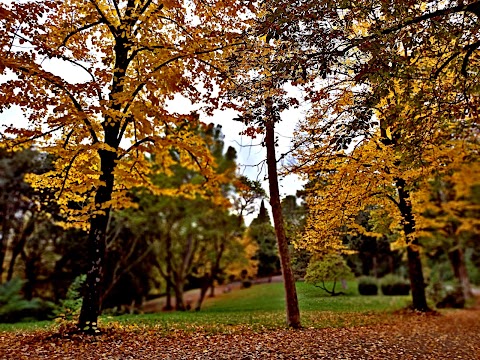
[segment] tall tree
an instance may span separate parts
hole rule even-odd
[[[244,35],[245,45],[240,48],[238,55],[230,57],[230,75],[233,79],[231,89],[232,95],[241,102],[241,114],[237,119],[245,124],[246,128],[243,134],[248,135],[254,138],[261,133],[263,137],[263,144],[266,149],[266,163],[269,185],[269,194],[282,269],[286,299],[287,321],[288,326],[295,328],[300,328],[300,315],[288,244],[285,231],[279,189],[277,165],[275,126],[281,121],[280,112],[298,103],[294,97],[288,97],[283,87],[287,80],[280,74],[277,66],[279,59],[275,57],[273,47],[269,45],[268,40],[259,30],[258,21]],[[265,4],[260,6],[260,13],[265,11]]]
[[[210,4],[200,1],[193,2],[144,0],[71,0],[67,1],[49,0],[45,1],[13,1],[10,6],[1,6],[0,49],[0,70],[11,79],[0,85],[2,97],[1,109],[18,105],[26,115],[29,127],[21,129],[15,124],[6,128],[2,146],[12,147],[33,142],[56,155],[55,170],[45,176],[31,179],[38,186],[53,186],[63,210],[71,215],[77,225],[89,229],[89,270],[87,275],[85,296],[78,325],[81,330],[95,332],[100,306],[101,284],[104,262],[106,229],[111,208],[130,205],[125,194],[129,188],[143,184],[159,192],[145,175],[153,169],[143,155],[146,151],[165,161],[159,171],[167,170],[172,163],[168,150],[173,146],[178,149],[183,166],[201,169],[209,186],[219,182],[209,165],[215,162],[200,137],[192,134],[187,124],[198,122],[197,116],[180,116],[167,110],[166,103],[177,92],[193,101],[216,105],[216,99],[212,95],[215,77],[223,65],[218,61],[228,54],[240,32],[245,28],[245,17],[236,15],[238,11],[250,16],[252,6],[236,0],[221,1]],[[84,75],[80,81],[60,77],[57,68],[60,63]],[[173,194],[200,190],[190,187],[168,191]]]
[[[254,258],[258,261],[257,274],[258,277],[270,277],[276,273],[280,273],[280,265],[275,230],[271,223],[270,218],[264,204],[264,201],[262,200],[258,216],[254,219],[252,221],[248,229],[248,236],[256,243],[258,248]]]

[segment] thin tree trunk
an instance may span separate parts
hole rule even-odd
[[[184,301],[184,281],[183,281],[176,276],[175,277],[175,281],[173,285],[175,296],[175,310],[180,311],[185,311],[186,307]]]
[[[396,181],[396,185],[399,197],[399,208],[401,212],[403,220],[403,225],[404,233],[408,243],[407,254],[409,274],[412,296],[413,308],[418,311],[423,312],[431,311],[430,310],[427,304],[425,290],[425,285],[420,254],[418,238],[414,235],[415,225],[415,221],[412,210],[409,193],[405,188],[406,183],[404,179],[398,178]]]
[[[198,311],[200,310],[205,297],[208,290],[210,288],[211,282],[210,276],[206,276],[206,278],[204,278],[200,291],[200,296],[199,296],[195,310]]]
[[[211,298],[215,297],[215,285],[214,281],[215,280],[211,281],[210,288],[210,292],[209,297]]]
[[[10,281],[13,277],[14,270],[16,261],[18,257],[23,252],[28,237],[34,232],[35,226],[34,216],[32,215],[27,221],[27,223],[21,233],[16,236],[15,243],[13,249],[7,274],[7,281]]]
[[[2,231],[0,234],[1,237],[0,242],[0,284],[4,283],[3,282],[3,277],[4,267],[5,257],[7,250],[9,228],[7,224],[7,222],[4,218],[4,220],[2,223]]]
[[[36,257],[34,253],[29,259],[24,249],[22,249],[21,253],[21,257],[24,263],[25,269],[25,277],[27,281],[25,284],[23,289],[25,298],[27,300],[31,300],[34,296],[34,290],[36,286],[37,280],[37,265],[40,259]]]
[[[465,261],[465,257],[463,249],[458,247],[453,250],[448,252],[448,256],[455,276],[458,280],[462,289],[462,293],[465,299],[469,299],[473,297],[471,286]]]
[[[376,279],[378,276],[378,269],[377,254],[374,254],[372,257],[372,269],[373,275]]]
[[[292,271],[287,239],[284,227],[284,223],[279,192],[276,157],[275,150],[275,120],[277,116],[274,112],[272,100],[270,97],[266,102],[267,110],[267,118],[265,124],[266,133],[265,138],[267,153],[267,165],[269,182],[270,198],[270,204],[272,208],[273,217],[281,264],[285,290],[287,325],[292,328],[301,328],[299,309],[294,276]]]

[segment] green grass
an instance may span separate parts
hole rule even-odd
[[[257,331],[268,329],[285,328],[285,305],[283,283],[271,283],[269,284],[255,285],[250,288],[231,292],[220,297],[206,300],[202,311],[173,312],[135,315],[124,315],[116,317],[101,317],[101,324],[131,328],[140,328],[149,327],[153,330],[167,333],[177,330],[191,331],[222,332],[242,331],[246,329]],[[408,304],[410,297],[406,296],[393,297],[381,296],[362,296],[358,295],[356,282],[348,283],[346,295],[331,297],[320,289],[308,284],[299,282],[297,288],[303,327],[311,328],[342,327],[364,325],[392,321],[396,318],[390,312],[403,308]],[[12,328],[6,328],[4,324],[0,324],[0,331],[15,329],[18,324],[8,325]]]
[[[285,305],[283,283],[271,283],[254,286],[250,288],[231,292],[220,297],[209,299],[200,312],[177,312],[137,315],[126,315],[104,320],[117,322],[122,325],[152,326],[161,331],[182,330],[202,330],[212,332],[227,332],[238,328],[242,329],[246,328],[256,331],[285,327]],[[393,321],[395,317],[390,313],[406,306],[411,298],[407,296],[362,296],[358,295],[356,282],[350,282],[344,296],[332,297],[314,286],[299,282],[297,286],[302,325],[309,328],[341,327],[365,325],[382,322]]]
[[[0,323],[0,331],[26,331],[42,329],[47,329],[51,327],[52,327],[53,322],[51,321],[25,321],[27,322],[9,323]]]

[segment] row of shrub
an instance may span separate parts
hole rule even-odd
[[[357,279],[358,281],[358,290],[361,295],[378,295],[379,287],[384,295],[408,295],[410,290],[410,286],[409,282],[402,277],[392,274],[390,274],[380,279],[373,277],[364,276]]]

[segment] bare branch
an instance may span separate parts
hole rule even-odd
[[[470,57],[476,49],[477,50],[480,46],[480,40],[476,42],[467,46],[466,48],[468,48],[467,52],[463,60],[461,71],[462,75],[465,75],[463,76],[467,77],[467,68]]]
[[[63,148],[65,149],[68,144],[69,141],[71,136],[72,136],[75,130],[76,129],[72,129],[67,135],[67,136],[64,143]]]
[[[104,23],[104,20],[102,18],[101,20],[91,23],[85,25],[71,32],[65,37],[60,46],[60,47],[65,46],[70,38],[76,34],[95,26],[100,24]]]
[[[121,14],[120,10],[118,6],[118,1],[116,0],[112,0],[113,3],[118,17],[119,21],[121,21]]]
[[[118,161],[119,160],[125,156],[127,154],[134,149],[138,148],[141,144],[148,142],[156,143],[155,142],[155,138],[154,140],[152,137],[147,137],[138,141],[129,147],[123,154],[118,157]]]
[[[452,61],[461,53],[459,52],[454,52],[440,67],[436,70],[432,77],[434,79],[436,79],[439,75],[451,61]]]
[[[57,200],[59,199],[63,192],[65,188],[67,179],[68,179],[69,173],[75,160],[82,151],[80,148],[74,155],[69,162],[68,166],[67,167],[65,176],[63,179],[61,188],[58,194]]]
[[[35,140],[44,136],[52,133],[64,127],[65,125],[63,124],[59,126],[50,130],[37,135],[33,136],[30,138],[14,143],[13,146],[17,146]]]
[[[191,57],[197,55],[202,55],[207,54],[225,49],[231,47],[237,46],[246,44],[243,42],[241,43],[237,43],[220,46],[210,49],[199,51],[195,51],[191,53],[180,55],[175,56],[171,58],[156,66],[149,75],[150,77],[157,72],[162,68],[178,60],[185,58]],[[148,78],[138,85],[136,89],[133,92],[130,100],[127,104],[123,110],[123,113],[126,114],[136,97],[145,86],[147,82]]]
[[[116,37],[116,29],[113,24],[109,21],[98,5],[96,1],[97,0],[89,0],[94,6],[101,18],[101,20],[110,30],[111,34],[115,37]]]

